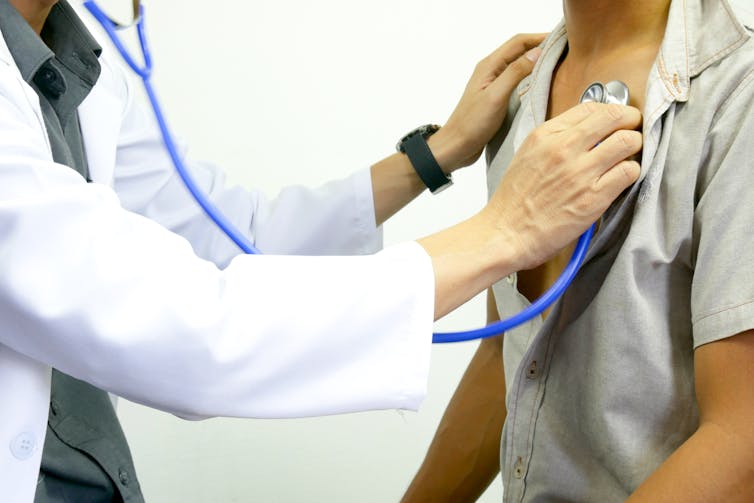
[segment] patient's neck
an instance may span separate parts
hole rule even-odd
[[[647,78],[650,69],[655,60],[664,35],[671,0],[564,0],[564,10],[568,41],[567,51],[555,70],[551,90],[548,117],[555,116],[574,105],[587,85],[596,81],[607,82],[611,80],[620,80],[628,84],[631,94],[631,104],[643,111]]]
[[[569,55],[577,59],[587,60],[605,56],[617,51],[623,51],[648,47],[658,48],[664,34],[671,0],[564,0],[564,12],[569,41]]]

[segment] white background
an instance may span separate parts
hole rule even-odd
[[[443,123],[452,111],[476,62],[517,32],[548,31],[561,16],[560,0],[508,2],[502,0],[432,1],[381,0],[377,2],[280,0],[272,2],[182,0],[147,3],[147,26],[156,65],[155,82],[173,128],[191,144],[191,155],[223,165],[232,183],[261,188],[273,196],[283,185],[295,183],[313,185],[363,168],[390,154],[397,138],[414,127],[429,122]],[[192,423],[121,400],[119,409],[147,502],[385,502],[398,501],[422,459],[447,402],[477,344],[466,344],[434,348],[428,396],[419,413],[375,412],[306,420],[211,420]],[[385,225],[386,244],[416,238],[462,220],[480,208],[486,199],[483,162],[455,175],[456,185],[438,196],[424,195]],[[477,327],[484,322],[484,298],[478,298],[436,325],[442,330]],[[480,501],[500,501],[501,486],[498,478]]]

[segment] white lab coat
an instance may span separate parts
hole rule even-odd
[[[345,257],[236,256],[239,251],[202,215],[178,181],[150,116],[136,104],[122,69],[103,56],[101,78],[79,111],[89,167],[94,183],[88,184],[71,168],[54,163],[36,93],[22,80],[4,40],[0,37],[0,501],[9,502],[33,501],[48,411],[51,366],[129,399],[188,417],[223,415],[270,418],[332,414],[367,409],[416,408],[425,394],[433,311],[433,275],[429,258],[416,243],[403,244],[373,255]],[[268,253],[369,254],[381,244],[374,222],[369,176],[366,171],[317,191],[292,188],[270,203],[257,193],[223,188],[222,176],[210,166],[193,163],[192,168],[215,202]]]

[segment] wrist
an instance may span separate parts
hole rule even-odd
[[[431,258],[435,275],[435,320],[445,315],[504,277],[515,271],[517,263],[513,258],[517,256],[507,244],[504,233],[499,232],[490,216],[480,213],[456,225],[418,241]]]
[[[396,145],[396,151],[405,154],[414,170],[423,183],[434,195],[452,185],[452,176],[447,172],[443,170],[428,142],[441,127],[433,124],[428,124],[419,127],[406,134]],[[444,153],[446,149],[439,149]]]
[[[464,159],[461,153],[463,150],[463,143],[459,140],[457,135],[453,135],[451,131],[444,127],[441,128],[428,139],[427,142],[434,156],[444,173],[449,174],[458,169],[464,166]]]
[[[525,248],[518,234],[508,225],[500,220],[498,214],[486,207],[470,219],[474,226],[475,231],[481,240],[480,250],[487,263],[486,267],[491,277],[495,278],[495,282],[510,274],[525,268],[527,260]]]

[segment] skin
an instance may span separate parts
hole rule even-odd
[[[698,430],[640,486],[628,502],[664,502],[751,501],[754,488],[754,331],[748,331],[726,339],[701,346],[694,353],[696,392],[701,417]],[[500,435],[505,418],[505,384],[502,355],[502,336],[481,343],[445,412],[424,461],[403,498],[404,502],[475,501],[499,472]],[[564,10],[569,40],[569,51],[557,66],[552,83],[548,116],[557,117],[578,99],[588,84],[595,81],[624,80],[632,91],[632,104],[641,110],[644,105],[644,93],[635,91],[646,88],[647,76],[663,37],[670,0],[564,0]],[[531,299],[539,296],[557,277],[571,253],[570,245],[548,262],[518,274],[518,288]],[[499,320],[493,294],[488,291],[488,322]]]
[[[57,0],[10,0],[10,4],[14,6],[27,21],[35,32],[39,35],[50,11],[57,2]]]

